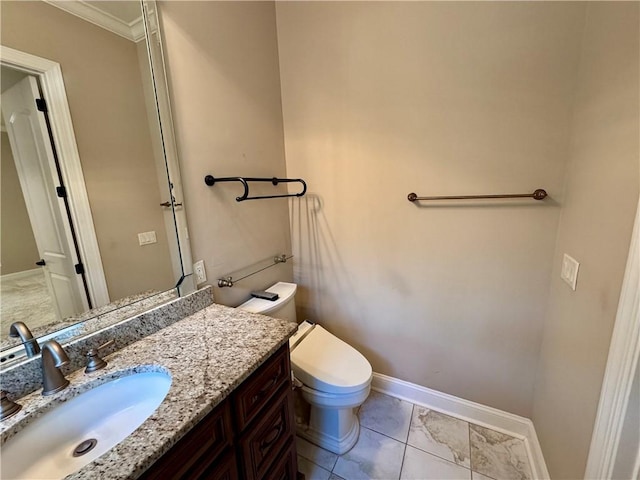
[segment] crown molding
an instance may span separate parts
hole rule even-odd
[[[145,38],[145,33],[143,19],[141,15],[140,17],[129,24],[132,39],[135,43]]]
[[[142,16],[132,22],[128,23],[81,0],[42,0],[48,4],[80,18],[102,28],[131,41],[136,42],[140,40],[144,37],[144,29],[142,23]]]

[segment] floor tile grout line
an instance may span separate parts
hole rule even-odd
[[[472,423],[468,422],[468,427],[469,443],[470,453],[469,451],[470,459],[471,474],[472,480],[473,480],[473,473],[477,473],[484,476],[484,477],[489,478],[493,480],[495,480],[494,478],[481,472],[477,471],[473,469],[473,465],[471,459],[471,427]]]
[[[366,427],[361,425],[361,429],[363,428],[368,430],[372,432],[383,436],[401,444],[405,444],[407,443],[400,440],[399,440],[381,432],[379,432],[369,427]]]
[[[327,470],[331,473],[333,473],[333,469],[334,469],[338,459],[340,456],[323,448],[311,443],[307,441],[309,443],[314,447],[331,454],[336,455],[336,459],[331,468],[332,469],[328,469],[314,461],[314,460],[307,457],[299,453],[296,454],[317,466],[325,470]],[[303,438],[296,435],[296,437],[306,441],[307,440],[303,439]]]
[[[411,431],[411,427],[413,424],[413,418],[415,410],[416,405],[412,403],[411,415],[410,416],[409,423],[409,427],[407,431],[406,439],[405,440],[405,444],[408,444],[409,436]]]
[[[471,451],[469,427],[470,423],[467,421],[454,417],[447,415],[448,416],[464,422],[467,426],[468,430],[469,444],[469,467],[457,463],[436,453],[428,451],[421,447],[410,443],[408,441],[410,430],[412,423],[410,423],[409,433],[408,431],[406,446],[407,445],[420,451],[428,454],[452,464],[466,469],[471,471]],[[413,404],[414,408],[412,411],[412,421],[413,419],[413,414],[416,406],[423,408],[425,408],[419,405]],[[443,444],[447,446],[449,445]]]
[[[453,465],[463,468],[467,470],[472,471],[471,468],[464,465],[459,464],[443,457],[439,456],[439,455],[432,452],[427,451],[419,447],[409,444],[406,445],[409,446],[421,452],[429,455]]]
[[[473,471],[472,452],[471,431],[471,423],[468,422],[467,426],[468,430],[469,450],[469,461],[470,469],[473,473],[474,470]],[[473,480],[473,478],[473,474],[471,476]]]
[[[330,471],[332,474],[337,464],[337,462],[340,457],[338,456],[333,464],[332,468],[331,469]]]
[[[400,470],[398,479],[400,480],[402,477],[402,473],[404,466],[408,444],[409,433],[410,433],[412,423],[413,419],[413,415],[415,408],[415,404],[412,403],[411,413],[410,416],[409,423],[409,427],[407,431],[406,440],[404,443],[404,449],[401,463],[400,468]]]
[[[367,427],[360,427],[384,436],[388,438],[404,445],[404,449],[400,469],[400,477],[404,466],[404,462],[406,455],[407,447],[409,446],[426,454],[429,455],[453,465],[466,469],[472,474],[475,471],[468,467],[455,463],[432,452],[426,451],[419,447],[407,443],[409,442],[402,442]],[[333,466],[330,470],[317,463],[301,454],[298,455],[324,471],[329,471],[329,473],[338,476],[334,471],[339,459],[344,455],[336,455],[336,459]],[[481,474],[488,478],[495,480],[491,477],[480,472],[475,472]],[[333,453],[334,452],[329,452],[321,447],[313,445],[316,447],[329,453]]]
[[[487,426],[475,423],[460,417],[451,413],[445,413],[445,411],[435,408],[426,404],[412,404],[415,406],[431,411],[435,412],[441,415],[449,417],[466,423],[470,425],[476,426],[482,428],[519,440],[524,441],[523,439],[510,435],[490,426]],[[408,400],[403,399],[405,398],[396,397],[392,395],[374,390],[378,392],[379,394],[387,396],[409,403],[412,403]]]
[[[456,466],[461,467],[467,470],[471,473],[471,469],[470,468],[452,461],[434,453],[426,451],[421,448],[408,443],[409,436],[416,404],[410,402],[406,402],[412,405],[411,413],[409,421],[409,427],[407,431],[406,438],[404,442],[382,432],[380,432],[372,427],[365,426],[360,423],[360,427],[388,438],[404,445],[404,451],[401,464],[400,476],[401,475],[407,448],[409,446],[434,457]],[[469,422],[449,415],[445,415],[447,416],[464,422],[469,429]],[[363,408],[361,406],[358,412]]]
[[[329,470],[310,459],[300,454],[297,454],[298,456],[307,461],[318,467],[323,470],[328,471],[331,473],[333,472]]]
[[[411,413],[409,419],[409,427],[407,431],[406,438],[404,442],[385,433],[379,431],[371,427],[363,425],[359,415],[364,405],[359,406],[357,415],[360,423],[360,428],[365,428],[376,433],[383,435],[388,438],[390,438],[398,442],[407,444],[409,432],[410,430],[412,417],[414,408],[415,408],[415,404],[406,400],[399,399],[390,395],[385,394],[380,392],[377,392],[379,395],[388,397],[394,399],[399,400],[412,406]]]
[[[407,444],[405,442],[404,447],[404,449],[401,463],[400,468],[399,474],[398,476],[398,480],[402,477],[402,470],[403,472],[404,463],[406,455],[407,448]]]
[[[442,460],[449,464],[466,469],[472,478],[474,473],[482,475],[491,480],[495,480],[495,478],[478,471],[474,470],[475,465],[472,465],[472,461],[471,457],[472,453],[472,426],[486,429],[492,431],[511,437],[510,435],[499,432],[489,427],[482,426],[456,416],[434,410],[444,416],[464,422],[467,426],[468,434],[468,441],[469,467],[457,463],[447,458],[442,457],[438,454],[425,450],[421,447],[410,444],[409,439],[413,418],[417,407],[423,407],[429,410],[433,410],[431,408],[402,399],[398,399],[411,405],[411,410],[409,418],[409,427],[406,432],[405,441],[400,440],[387,434],[377,430],[378,426],[377,423],[372,426],[363,426],[360,421],[360,428],[377,434],[404,445],[404,449],[400,466],[400,476],[402,476],[407,451],[409,446],[432,457]],[[317,446],[316,447],[325,452],[335,455],[335,459],[329,473],[339,478],[341,478],[335,471],[339,459],[348,454],[339,455]],[[325,471],[330,470],[318,464],[311,459],[301,456],[317,467]],[[356,410],[356,414],[359,418],[363,405]],[[527,453],[527,462],[530,469],[531,461]],[[394,398],[393,396],[380,393],[380,394]]]
[[[415,445],[407,443],[407,445],[420,451],[426,453],[443,460],[449,463],[471,470],[471,466],[467,467],[464,465],[459,464],[454,461],[447,459],[436,453],[425,450],[425,449]]]
[[[495,478],[473,469],[473,464],[471,461],[471,425],[475,426],[479,426],[474,423],[468,422],[469,424],[469,464],[471,468],[471,479],[473,480],[473,476],[474,472],[484,476],[493,480],[497,480]],[[491,430],[490,428],[486,430]]]

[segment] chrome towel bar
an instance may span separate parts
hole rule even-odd
[[[266,259],[239,271],[235,274],[226,276],[218,279],[218,287],[222,288],[225,287],[233,287],[235,283],[240,281],[275,265],[282,263],[285,263],[294,256],[290,254],[281,254]]]
[[[509,194],[487,195],[478,195],[456,196],[434,196],[420,197],[414,193],[410,193],[407,198],[411,202],[422,201],[445,200],[456,200],[479,199],[497,199],[520,198],[532,198],[536,200],[542,200],[547,197],[547,192],[543,189],[536,189],[532,194]]]

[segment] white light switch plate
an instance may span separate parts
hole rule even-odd
[[[577,280],[579,265],[580,265],[575,259],[568,255],[564,254],[562,265],[561,273],[561,277],[575,292],[576,288]]]
[[[155,231],[150,231],[148,232],[138,233],[139,245],[141,246],[155,243],[157,242],[156,233]]]
[[[205,282],[207,280],[204,262],[205,261],[201,260],[193,264],[193,270],[195,274],[197,281],[198,284]]]

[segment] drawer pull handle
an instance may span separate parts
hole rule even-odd
[[[284,423],[281,417],[278,424],[273,426],[267,438],[263,439],[260,444],[260,449],[261,453],[270,448],[279,438],[282,432],[284,427]]]
[[[251,402],[252,404],[259,400],[261,398],[270,390],[275,386],[278,381],[280,377],[280,372],[279,372],[266,384],[252,397],[252,401]]]

